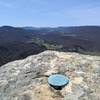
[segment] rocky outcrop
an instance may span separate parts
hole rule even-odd
[[[1,67],[0,68],[0,100],[100,100],[100,57],[87,55],[77,54],[79,53],[74,53],[66,52],[68,53],[53,51],[46,51],[36,55],[30,56],[23,60],[19,60],[17,61],[11,62]],[[59,73],[68,76],[69,80],[70,80],[68,85],[67,85],[61,90],[56,90],[49,86],[47,80],[49,75],[53,74],[55,73]]]

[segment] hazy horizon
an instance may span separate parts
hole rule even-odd
[[[13,27],[28,27],[32,28],[30,27],[35,28],[53,28],[66,27],[100,27],[100,25],[82,25],[78,26],[80,25],[73,26],[75,25],[71,26],[18,26],[6,25],[0,25],[0,27],[6,27],[4,26]]]
[[[6,26],[4,25],[10,26],[14,26],[21,27],[25,26],[40,27],[60,27],[64,26],[68,27],[73,26],[100,26],[100,0],[80,0],[44,0],[8,0],[0,0],[0,26]]]

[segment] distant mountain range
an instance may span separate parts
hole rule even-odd
[[[17,59],[21,59],[33,54],[36,54],[43,51],[48,49],[62,51],[66,51],[83,53],[90,54],[97,54],[97,56],[100,52],[100,26],[88,26],[70,27],[64,27],[48,28],[50,27],[44,28],[26,27],[15,27],[7,26],[3,26],[1,27],[0,28],[0,65],[4,64],[10,61],[16,60]]]

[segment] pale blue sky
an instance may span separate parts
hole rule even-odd
[[[3,25],[20,26],[27,26],[44,27],[48,27],[65,26],[70,26],[95,25],[100,25],[100,0],[0,0],[0,26]]]

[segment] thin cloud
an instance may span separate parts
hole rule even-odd
[[[8,8],[12,7],[12,4],[7,2],[0,1],[0,6],[7,7]]]

